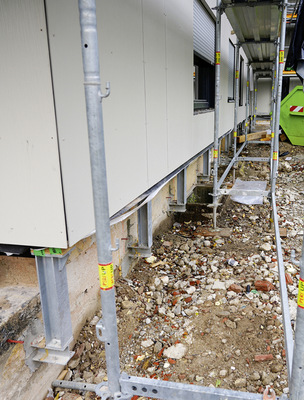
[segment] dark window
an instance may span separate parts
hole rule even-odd
[[[235,97],[234,95],[235,79],[235,47],[231,41],[229,39],[229,51],[228,70],[228,102],[233,102]]]
[[[215,86],[215,67],[209,63],[203,60],[202,58],[195,54],[194,57],[194,109],[201,109],[214,108]]]

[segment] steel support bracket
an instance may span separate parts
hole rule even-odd
[[[177,197],[176,201],[169,204],[169,211],[176,212],[185,212],[186,210],[187,197],[186,190],[186,189],[187,168],[185,168],[179,172],[176,177],[177,179],[177,193],[176,197]]]
[[[150,200],[140,208],[137,213],[138,219],[138,242],[127,246],[130,252],[130,257],[134,258],[139,257],[151,257],[152,237],[152,204]]]
[[[69,300],[68,286],[66,270],[66,263],[68,259],[70,251],[63,255],[61,254],[52,255],[44,253],[43,256],[35,256],[36,260],[36,266],[38,278],[44,327],[45,338],[40,336],[31,341],[31,345],[36,351],[33,356],[34,361],[56,364],[65,365],[69,360],[73,356],[74,352],[69,351],[69,345],[73,339]]]

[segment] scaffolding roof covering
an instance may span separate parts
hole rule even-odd
[[[275,42],[280,34],[281,11],[279,6],[282,2],[278,1],[244,0],[246,1],[232,0],[222,0],[222,6],[233,29],[247,57],[249,62],[254,70],[265,71],[271,71],[276,55],[276,49]]]

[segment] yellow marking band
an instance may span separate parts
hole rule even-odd
[[[278,158],[278,152],[273,152],[273,160],[277,160]]]
[[[247,81],[247,87],[249,87],[249,81]]]
[[[257,89],[255,89],[255,92],[257,92]]]
[[[220,52],[216,52],[215,57],[215,63],[216,65],[220,65],[221,59],[221,54]]]
[[[248,125],[247,121],[245,124],[245,127],[249,126]]]
[[[299,282],[298,299],[297,303],[300,308],[304,308],[304,281],[300,278]]]
[[[100,283],[100,289],[103,290],[109,290],[113,288],[114,286],[114,272],[113,263],[111,263],[106,265],[98,264]]]
[[[275,135],[274,132],[271,132],[271,136],[273,139]]]
[[[218,150],[214,150],[214,153],[213,154],[215,159],[219,158],[218,157]]]
[[[237,137],[237,133],[238,132],[234,131],[234,137]]]
[[[279,57],[279,63],[282,64],[284,63],[284,50],[280,50]]]
[[[239,72],[240,71],[236,70],[235,78],[238,79],[239,77]]]

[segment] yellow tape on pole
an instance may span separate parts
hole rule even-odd
[[[102,265],[104,264],[98,264],[100,283],[100,289],[103,290],[109,290],[113,288],[114,286],[114,272],[113,263],[109,263],[111,264]]]
[[[221,52],[217,51],[219,52],[216,52],[215,57],[215,63],[216,65],[220,65],[221,61]]]

